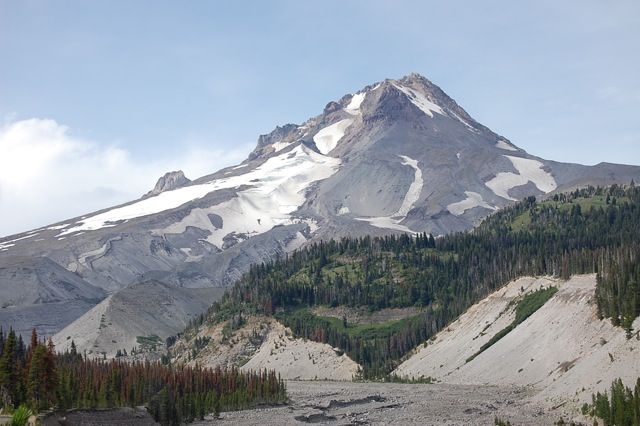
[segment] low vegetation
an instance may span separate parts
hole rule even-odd
[[[494,335],[489,341],[482,345],[478,351],[470,357],[466,359],[466,362],[470,362],[480,354],[500,340],[545,304],[557,291],[557,287],[547,287],[549,288],[540,289],[525,295],[517,304],[515,312],[515,318],[512,323]]]

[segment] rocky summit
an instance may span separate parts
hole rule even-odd
[[[479,123],[432,81],[413,73],[401,79],[387,79],[328,103],[321,113],[300,124],[286,124],[259,138],[257,145],[244,162],[191,181],[180,170],[161,177],[154,189],[138,200],[0,239],[0,294],[25,285],[24,296],[12,298],[0,307],[1,320],[24,334],[34,326],[62,339],[75,338],[74,331],[93,338],[77,340],[92,351],[110,353],[119,338],[127,342],[162,331],[161,339],[181,330],[185,321],[169,319],[156,328],[148,310],[123,308],[144,293],[170,313],[175,300],[180,300],[180,311],[194,317],[222,292],[194,291],[200,289],[224,288],[234,282],[253,263],[271,260],[313,241],[335,237],[425,232],[437,235],[467,230],[495,211],[527,196],[546,197],[555,193],[589,185],[621,184],[640,179],[640,167],[602,163],[592,166],[557,162],[536,157]],[[105,311],[122,317],[109,323],[101,316]],[[92,322],[75,323],[92,308]],[[147,324],[147,328],[130,330],[124,325],[134,323]],[[92,323],[97,330],[85,329]]]

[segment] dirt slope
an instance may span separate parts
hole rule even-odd
[[[188,340],[180,340],[171,351],[177,355],[173,361],[212,367],[239,366],[244,370],[273,369],[285,379],[300,380],[351,380],[357,373],[360,366],[345,354],[329,345],[302,339],[294,338],[290,330],[272,318],[260,317],[249,317],[243,326],[224,335],[224,323],[204,328],[195,336]],[[199,348],[195,338],[207,340],[206,346]]]
[[[425,347],[421,347],[396,370],[396,374],[403,376],[431,376],[445,383],[530,386],[536,393],[536,398],[556,405],[570,399],[576,406],[589,398],[593,392],[607,389],[614,378],[620,377],[630,386],[640,375],[640,340],[635,336],[628,341],[623,330],[612,326],[608,320],[598,320],[593,299],[596,282],[595,275],[575,276],[565,282],[548,278],[522,278],[509,284],[472,307],[456,321],[440,333]],[[510,301],[526,292],[542,286],[554,285],[560,290],[541,308],[507,335],[470,362],[466,362],[483,344],[513,320],[515,303],[509,305]],[[640,328],[640,320],[635,320],[634,329]]]

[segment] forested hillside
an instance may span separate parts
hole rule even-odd
[[[190,326],[185,333],[191,333],[204,322],[213,323],[250,314],[274,315],[293,330],[296,335],[337,346],[364,367],[363,377],[380,377],[389,373],[407,352],[430,337],[476,302],[512,279],[526,275],[552,275],[566,278],[575,273],[598,273],[598,303],[601,314],[616,323],[630,328],[631,320],[640,314],[640,271],[637,260],[640,253],[640,188],[631,187],[589,188],[558,195],[541,202],[531,197],[491,216],[472,232],[454,234],[435,239],[429,235],[344,239],[313,244],[277,261],[252,267],[224,298]],[[311,309],[318,306],[365,308],[371,311],[407,307],[419,308],[419,314],[398,320],[368,325],[349,324],[347,320],[315,315]]]

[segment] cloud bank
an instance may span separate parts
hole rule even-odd
[[[10,235],[111,206],[138,198],[152,188],[158,177],[170,170],[183,170],[188,177],[192,179],[214,172],[220,168],[241,161],[250,149],[249,145],[237,147],[231,150],[209,149],[205,146],[190,146],[181,154],[172,158],[137,159],[124,149],[74,137],[69,128],[51,119],[32,118],[0,125],[0,236]]]

